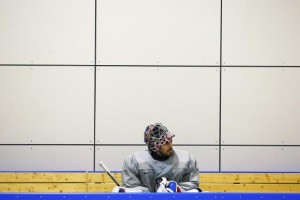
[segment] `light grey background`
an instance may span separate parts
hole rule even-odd
[[[299,167],[300,163],[299,158],[299,147],[251,147],[253,146],[247,147],[229,147],[225,146],[227,147],[222,147],[222,171],[230,171],[249,172],[253,171],[262,172],[295,172],[299,171]]]
[[[97,7],[98,12],[97,19],[97,25],[99,29],[97,44],[99,51],[97,51],[97,64],[108,65],[137,65],[141,64],[156,65],[219,65],[220,27],[220,0],[162,0],[124,0],[97,0]]]
[[[298,36],[300,33],[300,21],[296,20],[299,16],[300,1],[296,0],[246,0],[242,1],[238,0],[225,0],[223,1],[222,34],[222,45],[223,65],[234,65],[239,66],[243,65],[268,66],[299,66],[300,58],[298,53],[300,50],[300,39]]]
[[[1,143],[8,144],[80,144],[84,143],[89,144],[93,144],[94,136],[93,126],[94,120],[94,89],[94,67],[88,67],[35,66],[0,66],[0,89],[1,93],[0,104],[0,131],[1,129],[0,139]]]
[[[81,64],[94,64],[94,47],[95,17],[94,0],[39,0],[0,0],[1,17],[0,22],[1,23],[0,42],[0,56],[1,64],[72,64],[76,65]]]
[[[94,163],[93,160],[93,154],[94,150],[92,146],[82,146],[68,145],[70,146],[62,145],[14,145],[4,146],[0,145],[1,171],[67,171],[92,171]]]
[[[139,67],[97,67],[97,95],[96,142],[100,144],[144,144],[143,137],[143,132],[147,123],[152,122],[163,122],[177,136],[174,140],[174,144],[218,144],[219,102],[219,69],[216,67],[183,67],[179,68],[173,67]],[[107,120],[113,122],[107,124]]]
[[[290,145],[296,145],[300,143],[300,126],[297,125],[300,118],[300,111],[299,107],[300,97],[299,87],[300,83],[300,68],[257,68],[253,67],[241,68],[231,68],[223,67],[222,80],[222,101],[223,105],[222,116],[222,144],[248,144],[253,145],[258,144],[279,145],[283,144]]]
[[[148,124],[158,122],[164,123],[175,136],[174,147],[188,150],[196,156],[201,172],[243,171],[264,172],[300,172],[299,156],[300,150],[299,100],[300,60],[299,56],[300,46],[299,1],[294,0],[82,0],[0,0],[0,171],[103,171],[97,164],[102,160],[113,171],[121,170],[123,161],[130,152],[147,149],[143,143],[143,131]]]

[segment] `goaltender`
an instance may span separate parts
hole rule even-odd
[[[172,139],[175,135],[168,131],[166,127],[160,123],[156,123],[147,126],[144,135],[144,141],[149,149],[147,150],[133,153],[127,157],[123,164],[122,177],[122,187],[116,188],[119,192],[197,192],[201,192],[199,185],[199,171],[195,157],[188,152],[175,148],[173,148]]]

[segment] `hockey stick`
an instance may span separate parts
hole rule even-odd
[[[113,176],[109,170],[105,165],[102,160],[101,162],[100,160],[99,166],[101,166],[106,172],[110,177],[116,184],[116,185],[121,187],[121,186],[118,182]]]

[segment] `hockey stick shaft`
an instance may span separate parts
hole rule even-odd
[[[102,160],[99,164],[99,166],[101,166],[106,172],[115,183],[117,186],[121,186],[111,173],[108,168],[107,168],[103,162]]]

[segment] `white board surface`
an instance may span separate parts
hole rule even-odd
[[[174,144],[218,144],[219,104],[219,69],[214,67],[193,67],[187,68],[165,67],[98,67],[97,72],[96,140],[96,144],[144,144],[143,134],[147,125],[158,122],[162,123],[172,132],[176,135],[174,139]]]
[[[245,1],[237,0],[227,0],[222,2],[222,65],[238,65],[270,66],[300,66],[300,58],[298,53],[300,50],[300,26],[299,15],[300,1],[296,0],[249,0]]]
[[[89,67],[53,67],[37,66],[33,67],[23,66],[0,66],[0,89],[1,93],[0,104],[0,139],[1,143],[5,144],[93,144],[94,140],[94,131],[93,127],[94,121],[94,69]]]
[[[100,65],[218,65],[220,58],[220,0],[163,0],[165,1],[157,0],[97,0],[97,64]]]
[[[299,159],[300,147],[287,147],[257,146],[250,147],[244,146],[230,147],[222,147],[221,171],[246,172],[299,172],[300,161]]]
[[[84,146],[70,146],[56,145],[51,146],[39,145],[35,146],[25,145],[20,146],[12,145],[0,146],[0,161],[1,159],[0,171],[89,171],[93,170],[93,155],[94,147]]]
[[[0,24],[1,28],[0,35],[0,64],[61,64],[76,65],[83,64],[94,64],[95,28],[95,0],[48,0],[0,0]]]
[[[300,128],[299,124],[300,112],[299,106],[300,98],[299,86],[300,84],[300,68],[261,68],[223,68],[222,77],[222,144],[258,144],[262,145],[266,144],[271,145],[298,145],[300,142]]]

